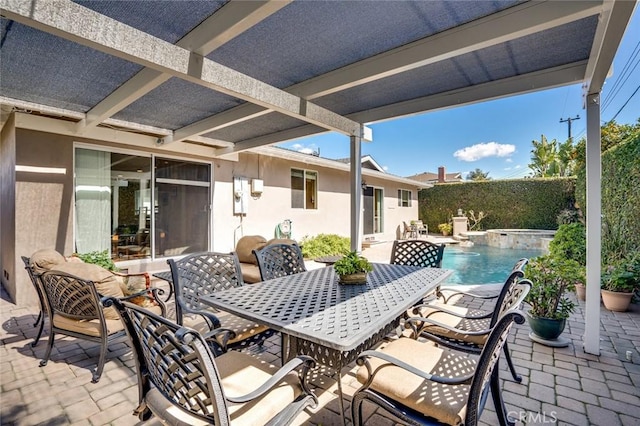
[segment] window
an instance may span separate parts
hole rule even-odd
[[[317,172],[298,169],[291,169],[291,208],[317,209]]]
[[[114,260],[122,260],[169,256],[207,250],[209,245],[210,215],[210,165],[179,160],[77,147],[75,153],[75,250],[80,253],[108,250]]]
[[[405,190],[399,189],[398,192],[398,206],[405,207],[411,207],[412,192],[409,190]]]

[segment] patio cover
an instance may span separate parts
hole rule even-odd
[[[582,82],[587,113],[588,213],[588,288],[585,348],[589,353],[599,353],[600,189],[600,118],[599,95],[636,1],[264,1],[130,1],[0,0],[0,99],[3,122],[11,111],[29,111],[33,116],[21,124],[30,128],[101,139],[108,137],[105,128],[131,132],[131,143],[177,152],[189,152],[232,159],[241,151],[332,130],[348,136],[351,146],[351,234],[353,248],[361,247],[360,201],[361,189],[360,141],[373,139],[367,123]]]

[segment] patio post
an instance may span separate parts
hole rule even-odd
[[[352,135],[350,138],[350,193],[351,197],[350,210],[350,232],[351,250],[359,252],[362,250],[362,234],[361,230],[362,216],[361,201],[362,189],[361,184],[362,180],[361,159],[361,137]]]
[[[586,295],[585,328],[583,347],[585,352],[596,355],[600,355],[600,285],[601,263],[601,142],[600,115],[600,93],[590,93],[587,97],[587,131],[586,154],[586,209],[587,227]]]

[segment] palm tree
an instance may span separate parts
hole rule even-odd
[[[531,151],[531,162],[528,166],[533,172],[533,177],[547,177],[558,176],[560,173],[560,165],[557,141],[555,139],[548,143],[546,136],[542,135],[540,141],[532,140],[533,148]]]
[[[475,169],[475,170],[468,173],[467,178],[468,180],[477,181],[490,180],[489,176],[488,178],[489,172],[485,172],[478,168]]]

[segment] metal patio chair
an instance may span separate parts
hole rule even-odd
[[[268,327],[222,311],[216,311],[202,302],[200,297],[219,291],[244,285],[242,275],[237,256],[233,253],[200,252],[187,256],[177,261],[170,259],[166,262],[170,265],[175,298],[176,322],[180,325],[186,325],[204,333],[223,327],[228,333],[219,333],[208,340],[216,356],[230,349],[240,349],[255,345],[262,346],[265,340],[276,332]]]
[[[411,240],[395,240],[392,247],[391,254],[390,263],[393,264],[414,266],[427,267],[434,267],[441,268],[445,245],[443,244],[437,244],[424,240],[413,239]]]
[[[45,366],[48,362],[53,346],[56,333],[87,340],[100,344],[100,353],[98,363],[92,378],[92,383],[97,383],[102,373],[106,357],[108,346],[111,342],[125,336],[123,323],[118,319],[106,319],[100,300],[100,296],[92,282],[65,273],[54,271],[44,272],[41,277],[47,312],[49,317],[50,331],[47,349],[40,366]]]
[[[356,363],[361,366],[356,375],[362,386],[352,397],[352,417],[355,425],[363,425],[362,410],[363,402],[368,401],[382,408],[406,423],[411,425],[440,424],[473,426],[478,423],[490,390],[500,425],[513,424],[506,414],[499,384],[499,364],[500,353],[514,321],[521,325],[525,319],[520,312],[510,311],[503,315],[492,330],[480,355],[471,355],[444,347],[404,337],[391,342],[382,349],[363,352]]]
[[[166,424],[179,425],[210,424],[221,425],[237,424],[276,425],[290,424],[305,407],[316,407],[318,401],[307,385],[307,374],[316,362],[309,356],[298,356],[279,369],[243,352],[229,352],[214,358],[204,337],[192,329],[183,327],[129,303],[123,303],[116,299],[106,299],[105,305],[114,304],[124,323],[134,349],[139,393],[139,405],[133,414],[138,415],[141,420],[147,420],[154,414]]]
[[[30,265],[30,258],[25,256],[20,256],[25,265],[25,268],[33,285],[39,300],[40,311],[33,327],[39,327],[38,332],[34,340],[30,345],[34,348],[38,343],[44,329],[45,317],[47,315],[45,297],[40,280],[40,275],[35,273],[35,272]]]
[[[474,354],[479,354],[486,343],[492,329],[503,314],[508,311],[519,308],[531,287],[531,282],[523,278],[523,271],[516,269],[509,275],[497,297],[493,311],[487,311],[437,303],[430,303],[417,306],[412,309],[412,316],[405,320],[405,326],[411,329],[414,336],[420,336],[447,347]],[[504,350],[507,363],[513,378],[516,382],[522,382],[522,377],[516,373],[507,343],[505,341]]]
[[[253,251],[257,259],[262,281],[285,276],[307,271],[300,247],[296,244],[270,244],[258,250]]]

